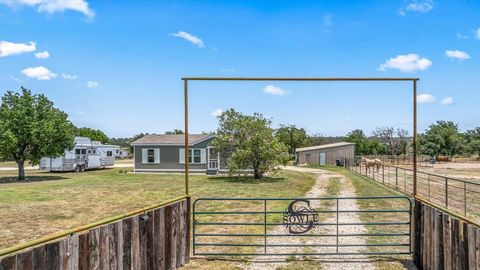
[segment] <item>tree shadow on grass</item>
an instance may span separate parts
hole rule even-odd
[[[0,186],[1,184],[20,183],[24,183],[39,182],[46,181],[61,180],[65,180],[70,178],[58,175],[38,175],[28,176],[27,174],[27,179],[25,180],[19,180],[18,181],[17,176],[4,176],[0,177]]]
[[[209,180],[218,181],[222,181],[228,183],[238,183],[253,184],[274,183],[282,182],[286,181],[286,178],[282,177],[264,177],[261,179],[255,179],[251,176],[211,176],[213,177],[208,177]]]

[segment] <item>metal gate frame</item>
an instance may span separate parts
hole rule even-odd
[[[371,196],[369,197],[333,197],[311,198],[198,198],[193,203],[193,255],[208,256],[285,256],[293,255],[306,256],[331,255],[408,255],[412,254],[412,231],[413,207],[411,198],[404,196]],[[314,222],[308,223],[314,226],[336,226],[335,234],[306,234],[298,233],[273,234],[269,233],[268,227],[275,226],[299,225],[299,223],[290,223],[292,219],[287,219],[287,222],[279,223],[268,222],[268,215],[277,214],[284,214],[285,216],[286,211],[267,211],[269,201],[292,201],[292,203],[298,201],[334,201],[336,205],[335,209],[329,210],[313,210],[317,213],[334,213],[336,217],[336,222],[319,222],[318,219]],[[339,209],[339,203],[343,200],[376,200],[374,199],[405,200],[408,202],[408,209],[404,208],[392,209],[377,209],[359,210]],[[257,201],[263,204],[263,211],[197,211],[198,206],[196,206],[203,201]],[[408,213],[408,222],[373,222],[343,223],[339,222],[339,216],[343,213]],[[408,232],[400,233],[359,233],[339,234],[339,226],[355,226],[362,225],[367,226],[371,225],[382,226],[402,225],[408,228]],[[228,233],[198,233],[196,228],[200,226],[259,226],[264,228],[263,233],[259,234],[238,233],[234,234]],[[268,237],[290,237],[336,237],[336,244],[268,244]],[[408,237],[408,243],[392,243],[356,244],[352,243],[346,244],[340,244],[338,240],[342,237],[356,237],[354,236],[367,237]],[[263,222],[201,222],[197,221],[197,217],[206,215],[221,215],[232,216],[239,215],[254,215],[263,216]],[[227,238],[234,237],[263,237],[263,244],[233,243],[198,243],[198,237],[223,237]],[[215,252],[198,252],[196,248],[205,246],[220,247],[248,247],[263,248],[263,252],[253,253]],[[275,247],[316,247],[335,248],[336,252],[286,253],[269,252],[267,248],[273,248]],[[408,250],[395,252],[341,252],[339,249],[343,247],[408,247]]]

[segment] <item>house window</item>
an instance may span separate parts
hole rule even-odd
[[[192,154],[194,161],[193,163],[201,163],[201,150],[199,149],[193,149],[193,156]]]
[[[154,150],[152,149],[148,149],[147,152],[147,162],[150,163],[154,163],[155,159],[155,157]]]
[[[189,153],[188,158],[189,164],[205,164],[206,162],[206,149],[197,149],[193,148],[195,149],[189,149]],[[179,157],[179,163],[184,164],[185,156],[185,149],[179,149],[180,152]]]
[[[160,163],[160,149],[156,148],[151,148],[147,149],[142,149],[142,163],[147,164],[156,164]]]

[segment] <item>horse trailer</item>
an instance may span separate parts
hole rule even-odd
[[[93,141],[86,137],[75,137],[75,145],[73,149],[65,151],[64,155],[57,157],[45,157],[40,160],[40,169],[55,172],[69,171],[82,172],[86,170],[93,169],[104,168],[107,166],[113,166],[115,161],[116,154],[120,147],[116,145],[105,145],[97,141]]]

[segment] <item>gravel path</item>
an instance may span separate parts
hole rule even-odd
[[[325,192],[328,185],[329,179],[334,177],[339,179],[342,188],[339,197],[350,197],[355,196],[355,191],[349,179],[337,174],[322,170],[297,167],[286,167],[290,170],[305,172],[310,172],[318,174],[315,184],[310,191],[305,194],[305,197],[312,198],[326,196]],[[367,257],[360,255],[354,256],[339,256],[319,257],[320,264],[327,269],[375,269],[374,265],[371,263]],[[275,269],[281,266],[288,266],[289,262],[287,262],[288,257],[284,256],[257,256],[251,260],[251,264],[245,269],[250,269],[254,270],[261,269]],[[276,238],[269,238],[269,244],[317,244],[321,241],[322,244],[336,244],[336,237],[322,237],[321,239],[317,237],[278,237]],[[328,253],[337,251],[335,247],[308,247],[308,251],[303,248],[274,247],[269,252],[288,253]],[[363,233],[367,230],[362,226],[341,226],[339,233]],[[339,222],[357,223],[361,221],[356,213],[342,214],[339,217]],[[355,200],[342,200],[339,205],[340,209],[358,210],[359,208]],[[365,239],[360,237],[339,238],[339,243],[352,243],[365,244]],[[326,226],[316,229],[315,233],[330,234],[335,234],[336,227],[332,226]],[[336,214],[330,214],[327,216],[323,215],[321,222],[336,222]],[[275,234],[285,233],[285,226],[278,226],[270,233]],[[357,252],[363,249],[356,247],[351,248],[341,248],[340,252]],[[312,208],[318,208],[322,202],[319,201],[312,201]],[[332,204],[332,209],[336,208],[336,204]]]

